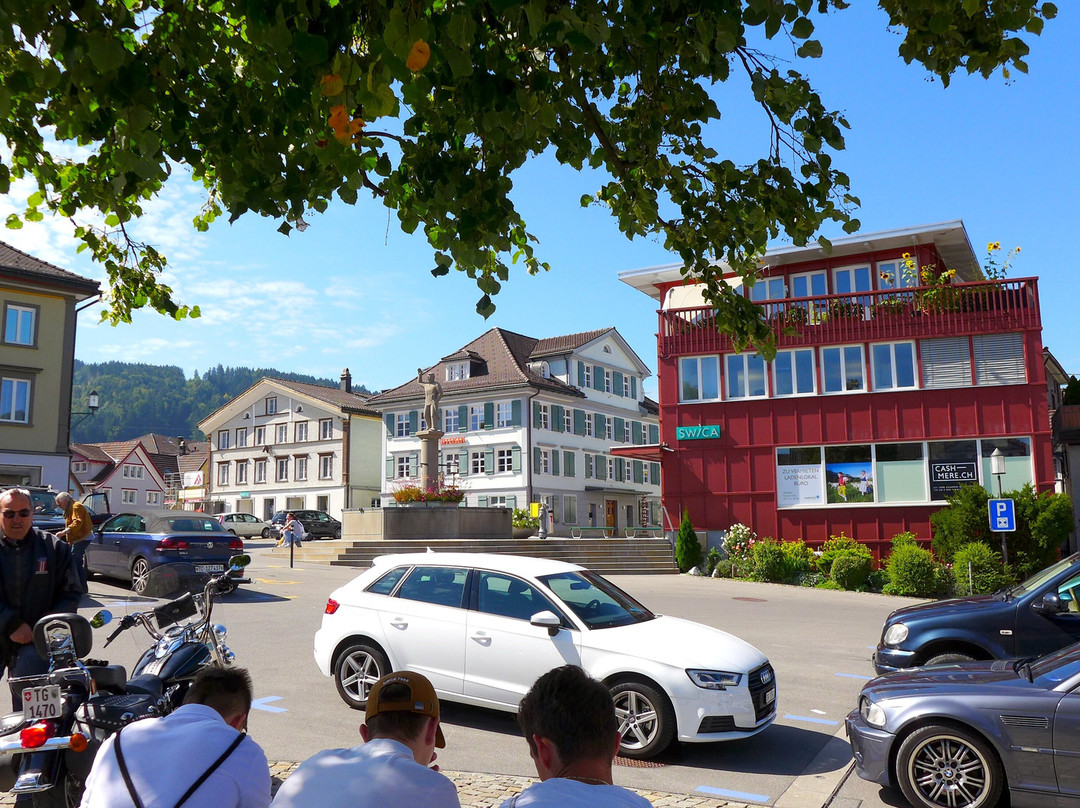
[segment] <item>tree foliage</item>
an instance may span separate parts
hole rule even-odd
[[[701,564],[703,555],[697,535],[692,526],[688,511],[684,510],[676,539],[675,554],[676,563],[680,571],[684,573]]]
[[[628,237],[656,236],[703,282],[723,328],[743,342],[769,347],[772,335],[756,308],[722,282],[714,258],[752,279],[758,255],[781,234],[804,245],[830,220],[851,233],[858,227],[848,177],[832,163],[848,123],[825,104],[804,74],[791,65],[822,55],[814,27],[848,6],[847,0],[737,0],[724,3],[508,0],[317,0],[0,0],[0,133],[10,150],[0,159],[0,192],[7,192],[11,180],[30,176],[38,185],[23,214],[7,219],[12,228],[50,212],[78,219],[77,236],[110,276],[109,320],[124,321],[145,305],[179,318],[199,313],[177,301],[159,279],[166,257],[128,229],[168,181],[189,174],[205,186],[207,202],[193,224],[203,230],[220,215],[234,220],[248,211],[277,220],[286,234],[338,198],[350,204],[369,194],[397,213],[403,231],[422,230],[434,252],[434,275],[460,269],[480,287],[477,310],[486,316],[515,262],[533,274],[548,268],[510,197],[513,172],[532,156],[549,150],[564,165],[601,169],[607,177],[581,204],[605,206]],[[1024,71],[1027,43],[1057,11],[1051,3],[1022,0],[878,0],[901,39],[900,57],[919,62],[945,83],[954,72]],[[717,86],[742,73],[772,127],[759,159],[740,166],[719,152]]]

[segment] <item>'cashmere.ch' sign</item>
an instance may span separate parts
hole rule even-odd
[[[678,441],[707,439],[717,439],[721,437],[721,429],[720,425],[700,425],[696,426],[681,426],[676,428],[676,438]]]

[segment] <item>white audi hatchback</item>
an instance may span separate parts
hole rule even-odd
[[[622,756],[642,758],[657,756],[671,741],[706,742],[744,738],[758,733],[774,721],[777,711],[775,674],[766,657],[755,647],[724,631],[674,617],[656,615],[604,578],[579,566],[552,560],[498,555],[430,552],[377,557],[371,568],[331,594],[314,641],[314,655],[322,674],[334,677],[340,697],[353,708],[364,707],[370,686],[387,671],[408,669],[421,672],[431,680],[441,699],[512,711],[535,680],[547,670],[566,664],[576,664],[610,687],[620,722]]]

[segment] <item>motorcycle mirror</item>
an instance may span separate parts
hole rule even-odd
[[[247,555],[237,555],[230,558],[229,563],[230,568],[242,570],[251,563],[251,558]]]
[[[107,610],[100,610],[91,618],[90,622],[91,628],[99,628],[104,626],[111,622],[113,618],[112,613]]]

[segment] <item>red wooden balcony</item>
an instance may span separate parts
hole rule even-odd
[[[881,341],[1010,332],[1042,328],[1036,277],[949,285],[774,300],[757,304],[776,333],[778,348],[816,345]],[[712,307],[698,307],[659,311],[659,356],[664,357],[704,353],[734,352],[731,339],[717,331]]]

